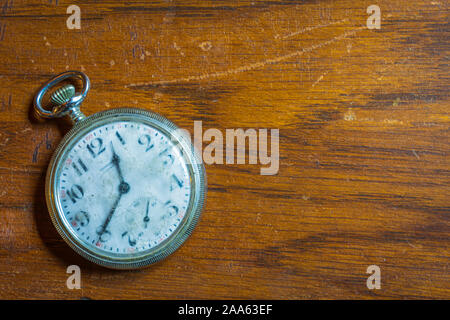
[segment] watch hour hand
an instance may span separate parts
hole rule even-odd
[[[111,145],[111,149],[113,154],[112,159],[111,161],[116,168],[117,171],[119,176],[120,181],[119,188],[119,192],[120,194],[124,194],[128,192],[130,188],[129,184],[126,182],[124,180],[120,165],[120,159],[119,157],[116,153],[113,146],[112,142],[109,144]]]
[[[111,161],[112,163],[116,168],[119,175],[120,181],[122,182],[124,181],[122,173],[120,166],[120,159],[116,152],[115,152],[112,141],[110,144],[113,156],[112,154],[112,159]]]
[[[113,166],[117,168],[120,161],[120,159],[116,153],[113,146],[112,142],[110,143],[113,156],[112,155],[112,160],[99,170],[101,171],[105,171],[104,170],[108,169]],[[119,168],[118,168],[119,170],[121,169]]]

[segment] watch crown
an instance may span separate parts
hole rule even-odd
[[[54,92],[52,93],[51,98],[51,102],[55,105],[62,105],[68,102],[75,94],[75,88],[72,84],[68,84],[58,89]]]

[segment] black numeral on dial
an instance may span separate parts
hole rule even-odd
[[[95,158],[107,149],[103,146],[103,140],[100,138],[95,138],[97,139],[92,140],[90,144],[88,145],[87,146],[88,151],[89,151],[93,158]]]
[[[118,139],[122,145],[125,145],[126,142],[125,141],[121,135],[120,135],[118,131],[117,130],[115,134]]]
[[[146,134],[142,136],[138,139],[138,143],[141,145],[144,145],[146,149],[145,148],[145,152],[147,152],[155,146],[152,144],[151,137],[147,134]]]
[[[172,174],[171,179],[170,191],[174,190],[177,185],[180,188],[184,187],[183,186],[183,181],[179,180],[177,176],[174,174]]]
[[[77,203],[75,202],[80,199],[84,196],[84,192],[81,186],[77,185],[73,185],[71,189],[67,191],[67,194],[73,203]]]
[[[72,163],[72,166],[77,174],[79,175],[77,176],[82,176],[83,173],[88,171],[88,169],[84,163],[81,159],[78,159],[77,163]]]

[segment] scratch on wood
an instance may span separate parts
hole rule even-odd
[[[314,88],[319,82],[323,80],[324,76],[328,74],[330,72],[328,71],[327,71],[324,73],[312,84],[312,88]]]
[[[288,34],[281,37],[281,39],[285,40],[286,39],[311,31],[321,28],[343,23],[349,20],[347,19],[349,18],[344,18],[344,19],[326,24],[325,24],[314,26],[303,28],[299,30]],[[276,40],[277,39],[281,36],[278,35],[275,35]]]
[[[174,42],[173,45],[174,48],[179,52],[181,56],[184,56],[185,55],[183,51],[181,49],[177,44],[178,43]]]
[[[212,43],[209,41],[204,41],[206,42],[202,42],[199,46],[203,51],[209,51],[212,47]]]
[[[402,124],[405,123],[401,120],[393,119],[384,119],[384,121],[383,122],[387,124]]]
[[[52,148],[52,145],[48,135],[48,132],[47,132],[45,137],[46,149],[49,150]]]
[[[342,34],[331,39],[294,52],[273,58],[243,66],[222,71],[207,74],[190,76],[171,80],[165,80],[150,82],[128,84],[124,87],[132,87],[149,86],[173,84],[183,82],[198,81],[210,78],[216,78],[249,71],[261,68],[269,64],[275,64],[289,59],[295,57],[297,57],[338,41],[349,37],[355,34],[359,31],[367,27],[360,27]]]
[[[356,116],[354,112],[353,112],[351,108],[349,108],[347,112],[344,115],[344,120],[347,121],[352,121],[356,120]]]
[[[11,135],[14,136],[20,135],[29,131],[32,131],[32,129],[28,127],[29,128],[27,128],[13,132]],[[0,142],[0,147],[2,147],[6,146],[10,139],[11,138],[7,137],[1,141]],[[1,137],[1,132],[0,135]]]
[[[44,35],[43,39],[45,42],[46,40],[45,45],[49,47],[52,45],[47,41],[47,37],[45,36]]]
[[[3,41],[5,36],[6,24],[7,23],[2,23],[4,24],[0,25],[0,41]]]
[[[140,60],[144,60],[145,58],[145,49],[139,45],[135,45],[132,49],[132,54],[133,58],[139,58]]]
[[[33,153],[32,159],[32,163],[36,163],[37,162],[38,152],[39,154],[39,149],[42,143],[41,141],[36,147]]]
[[[4,14],[8,11],[11,11],[13,7],[13,0],[6,0],[3,4],[2,8],[1,13]]]
[[[9,111],[12,109],[12,96],[10,93],[7,100],[6,101],[3,97],[0,101],[0,112]]]

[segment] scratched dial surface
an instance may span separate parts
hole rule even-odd
[[[123,256],[153,249],[171,236],[181,224],[188,208],[191,194],[190,175],[187,164],[178,145],[162,132],[144,123],[128,121],[121,121],[97,127],[83,136],[67,154],[58,178],[59,205],[64,217],[66,225],[78,239],[93,250]]]

